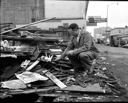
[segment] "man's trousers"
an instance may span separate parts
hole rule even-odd
[[[74,67],[76,74],[77,72],[86,71],[90,71],[90,70],[93,60],[97,58],[97,53],[90,51],[86,51],[88,52],[82,52],[76,55],[70,56],[68,56],[68,57]]]

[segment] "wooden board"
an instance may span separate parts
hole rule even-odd
[[[98,83],[91,85],[92,84],[89,85],[85,88],[82,87],[78,85],[73,85],[63,89],[62,90],[66,91],[79,92],[91,92],[95,93],[93,92],[100,93],[105,93],[105,90],[101,87],[100,87],[99,83]]]
[[[62,89],[66,88],[67,86],[58,79],[51,73],[49,71],[45,71],[45,75],[48,77],[57,85]]]

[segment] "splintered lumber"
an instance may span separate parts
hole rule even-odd
[[[41,42],[47,41],[51,41],[49,42],[53,41],[57,41],[58,39],[54,37],[41,37],[27,38],[28,37],[24,38],[19,36],[13,36],[1,35],[0,37],[1,41],[2,39],[6,40],[10,40],[21,41],[33,41],[40,42],[43,41]]]
[[[92,84],[89,85],[85,88],[82,87],[78,85],[73,85],[66,88],[62,89],[62,91],[70,91],[74,92],[72,91],[77,92],[87,92],[100,93],[105,93],[105,90],[101,87],[100,87],[99,83],[98,83],[91,85]]]
[[[10,32],[14,30],[16,30],[20,28],[26,27],[32,25],[42,22],[45,22],[56,18],[54,17],[55,18],[46,19],[38,21],[28,24],[18,27],[5,31],[0,34],[4,34]]]
[[[0,52],[1,53],[0,57],[3,58],[9,57],[13,58],[17,58],[17,55],[13,54],[4,54]]]
[[[50,58],[42,56],[42,57],[37,59],[33,64],[26,69],[26,71],[29,71],[33,68],[39,63],[42,58],[44,62],[45,61],[51,61],[52,58]]]
[[[26,70],[29,71],[37,65],[40,61],[38,60],[36,60],[33,64],[29,66]]]
[[[24,94],[37,93],[45,93],[52,90],[58,90],[60,88],[57,86],[52,86],[48,87],[39,89],[35,88],[37,89],[33,89],[19,90],[15,91],[17,90],[10,90],[10,93],[8,93],[13,95],[14,93],[15,95],[18,94]]]
[[[43,70],[45,71],[42,71],[45,75],[51,79],[52,81],[62,89],[66,88],[67,86],[58,79],[51,73],[47,70]]]

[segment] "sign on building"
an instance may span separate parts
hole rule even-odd
[[[107,22],[107,18],[101,18],[101,16],[89,16],[88,19],[89,23],[98,23],[103,22]]]

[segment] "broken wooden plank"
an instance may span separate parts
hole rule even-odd
[[[36,60],[35,62],[26,69],[26,71],[29,71],[35,67],[40,61],[41,60]]]
[[[17,55],[13,54],[7,54],[1,53],[0,57],[3,58],[9,57],[13,58],[17,58]]]
[[[62,89],[66,88],[67,86],[58,79],[51,73],[47,70],[43,70],[45,71],[42,71],[45,75],[51,79],[52,81]]]
[[[28,37],[24,38],[19,36],[13,36],[1,35],[0,38],[2,40],[9,40],[22,41],[29,41],[38,42],[51,41],[49,42],[54,41],[58,41],[58,39],[54,37],[35,37],[37,36],[30,38],[26,38]]]
[[[22,62],[21,66],[20,64],[21,68],[26,69],[30,62],[30,60],[24,60],[26,61]]]
[[[10,32],[14,30],[20,29],[21,28],[30,26],[41,22],[45,22],[56,18],[54,17],[55,18],[46,19],[38,21],[31,23],[18,27],[5,31],[1,33],[0,34],[4,34]]]
[[[33,68],[41,61],[51,62],[51,61],[53,57],[54,56],[49,57],[45,56],[42,56],[40,57],[30,66],[25,70],[28,71],[29,71]]]
[[[34,88],[36,89],[28,89],[21,91],[10,90],[10,93],[8,93],[13,95],[14,94],[24,94],[37,93],[44,93],[45,91],[45,93],[52,90],[59,90],[58,86],[51,86],[49,87],[48,87],[40,89]]]
[[[105,93],[104,89],[101,87],[100,87],[99,83],[98,83],[91,85],[92,84],[89,85],[85,88],[82,87],[78,85],[73,85],[63,89],[61,90],[66,91],[79,92],[91,92],[95,93],[93,92],[100,93]]]

